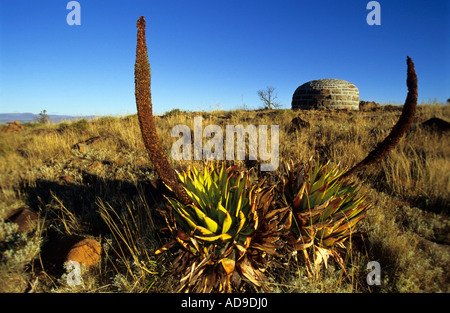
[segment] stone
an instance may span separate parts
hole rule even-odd
[[[79,143],[74,146],[79,152],[83,153],[87,153],[90,149],[90,148],[87,144],[83,143]]]
[[[70,261],[74,261],[79,263],[80,265],[83,264],[88,267],[95,266],[100,262],[101,258],[101,250],[102,252],[101,244],[97,241],[93,239],[83,239],[70,247],[69,251],[68,251],[65,259],[65,263]]]
[[[304,120],[299,117],[294,117],[296,118],[293,118],[290,124],[291,125],[288,131],[288,133],[292,133],[294,132],[299,131],[303,128],[308,128],[310,127],[310,123]]]
[[[99,169],[103,167],[103,163],[102,163],[98,161],[94,161],[91,165],[88,166],[89,169]]]
[[[372,101],[360,101],[359,104],[359,110],[364,111],[375,111],[379,109],[381,109],[381,105],[379,103]]]
[[[449,131],[450,129],[450,123],[442,119],[434,117],[426,121],[421,124],[421,127],[427,130],[432,131],[439,133],[443,133]]]
[[[77,143],[72,146],[72,149],[76,149],[80,151],[82,153],[87,153],[90,149],[91,148],[90,146],[98,142],[103,138],[99,136],[95,136],[83,141]]]
[[[4,133],[18,133],[22,132],[25,128],[19,121],[16,121],[12,122],[7,122],[8,126],[2,129],[1,132]]]
[[[38,219],[39,219],[39,214],[34,211],[30,208],[26,207],[23,207],[13,211],[11,215],[7,218],[7,221],[18,224],[19,228],[19,232],[26,233],[28,233],[32,231],[36,228]]]
[[[356,86],[344,80],[336,79],[320,79],[308,82],[298,87],[293,94],[291,106],[293,110],[302,109],[342,109],[359,110],[359,91]]]
[[[64,185],[74,183],[75,179],[73,176],[67,175],[62,177],[61,177],[59,182],[60,182],[61,185]]]

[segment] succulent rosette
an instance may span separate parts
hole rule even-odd
[[[262,286],[265,279],[264,275],[255,264],[263,265],[266,255],[275,255],[279,238],[277,230],[279,211],[270,214],[269,209],[273,199],[272,191],[274,187],[268,187],[262,188],[262,182],[258,184],[251,184],[249,177],[249,172],[245,173],[237,170],[237,166],[226,168],[223,163],[219,168],[211,163],[205,166],[202,174],[195,167],[190,170],[179,175],[179,179],[187,194],[193,201],[187,205],[175,198],[166,197],[169,210],[162,213],[173,236],[172,240],[155,253],[159,253],[177,245],[182,247],[183,251],[174,262],[174,267],[186,275],[181,279],[182,285],[181,289],[205,292],[213,290],[224,291],[232,291],[230,278],[234,275],[236,283],[241,281],[241,275],[257,286]]]

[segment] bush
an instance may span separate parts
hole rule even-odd
[[[182,114],[188,113],[187,111],[183,111],[179,109],[176,108],[164,113],[163,116],[164,117],[176,116]]]
[[[69,129],[70,126],[69,125],[67,122],[62,122],[58,124],[58,126],[57,130],[60,132],[62,132],[68,129]]]
[[[81,119],[77,121],[72,123],[72,128],[80,130],[86,130],[88,126],[88,121],[85,119]]]

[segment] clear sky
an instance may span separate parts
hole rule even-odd
[[[117,115],[134,114],[136,110],[134,94],[134,71],[136,36],[136,21],[142,14],[147,19],[147,42],[152,73],[152,90],[154,111],[158,114],[176,108],[193,111],[261,107],[256,91],[270,85],[275,87],[281,107],[290,108],[292,94],[298,86],[313,79],[336,78],[349,81],[359,88],[361,100],[372,100],[382,103],[403,103],[406,96],[406,55],[410,56],[415,63],[419,81],[419,102],[436,100],[444,103],[450,96],[450,5],[448,0],[380,0],[381,25],[368,26],[366,19],[371,10],[366,10],[367,0],[157,0],[125,1],[79,0],[81,25],[68,25],[66,19],[71,10],[65,9],[69,0],[0,0],[0,113],[40,112],[45,109],[49,114],[92,115]]]

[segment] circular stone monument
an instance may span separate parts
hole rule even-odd
[[[306,83],[298,87],[295,91],[292,98],[292,110],[303,109],[317,109],[321,108],[344,109],[359,110],[359,91],[356,86],[344,80],[336,79],[322,79],[318,80],[314,80]]]

